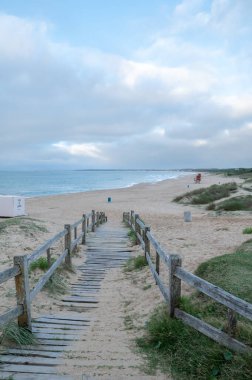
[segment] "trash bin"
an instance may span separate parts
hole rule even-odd
[[[184,221],[187,222],[191,222],[192,220],[192,216],[190,211],[185,211],[184,214]]]
[[[111,203],[112,200],[111,197],[108,197],[108,203]]]

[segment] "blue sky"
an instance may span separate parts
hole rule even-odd
[[[252,109],[252,23],[252,2],[248,0],[105,0],[53,0],[0,0],[0,169],[115,168],[161,168],[224,167],[251,167]]]

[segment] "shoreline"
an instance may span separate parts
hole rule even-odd
[[[97,175],[97,170],[91,170],[89,171],[81,170],[87,174],[82,175],[75,171],[69,171],[57,170],[59,171],[24,172],[26,175],[22,176],[23,172],[12,172],[7,172],[5,176],[0,176],[2,181],[0,188],[0,195],[5,196],[16,196],[25,198],[25,199],[60,195],[65,194],[74,194],[84,192],[103,190],[119,189],[128,188],[143,183],[156,183],[168,179],[179,178],[182,176],[187,176],[188,172],[180,170],[126,170],[122,171],[118,170],[102,170],[100,175]],[[118,175],[112,173],[118,171]],[[12,191],[10,194],[10,188]]]
[[[225,177],[206,173],[202,177],[201,185],[194,183],[194,175],[161,181],[154,184],[146,183],[136,185],[129,188],[104,190],[30,198],[26,202],[27,220],[41,228],[35,229],[23,229],[17,223],[0,233],[0,241],[2,253],[0,260],[0,271],[13,265],[13,257],[17,255],[29,255],[36,249],[63,229],[65,224],[72,224],[81,218],[84,213],[88,213],[93,209],[97,211],[104,211],[108,217],[108,222],[112,228],[121,225],[123,212],[128,212],[132,210],[139,214],[146,224],[151,226],[151,232],[167,254],[178,254],[182,258],[183,268],[193,273],[199,264],[217,256],[234,252],[235,249],[249,238],[241,232],[244,228],[251,225],[251,213],[226,213],[218,214],[207,210],[203,207],[177,204],[172,201],[176,196],[201,187],[207,187],[213,184],[224,183],[234,181],[241,183],[241,179]],[[146,271],[137,273],[146,283],[151,285],[143,304],[137,305],[135,301],[142,292],[142,284],[139,293],[135,293],[136,289],[135,283],[124,280],[122,269],[118,269],[108,273],[104,281],[102,296],[111,301],[114,293],[127,286],[127,291],[124,300],[130,299],[134,301],[131,305],[140,316],[141,321],[148,316],[156,305],[162,302],[162,298],[151,276],[150,271]],[[36,297],[32,305],[32,315],[35,317],[42,314],[57,314],[60,310],[61,295],[51,295],[46,291],[41,291]],[[3,301],[0,307],[0,315],[16,305],[14,285],[12,280],[1,285],[0,294]],[[118,302],[115,308],[115,315],[120,319],[119,328],[125,332],[122,316],[125,312],[125,305],[122,300],[122,295],[118,293]],[[73,258],[73,265],[77,267],[83,264],[86,258],[86,247],[80,245],[80,249]],[[111,325],[111,313],[104,313],[101,308],[102,322]],[[63,239],[51,252],[56,256],[64,247]],[[192,222],[184,222],[184,210],[190,210],[192,215]],[[65,273],[68,283],[74,282],[76,273]],[[184,295],[191,293],[190,287],[182,283],[182,291]],[[143,251],[136,245],[134,255],[143,255]],[[83,351],[83,347],[76,344],[76,353]],[[41,276],[41,272],[34,272],[34,276]],[[109,195],[113,202],[106,202]],[[102,343],[97,340],[98,350]],[[123,342],[128,341],[125,336]],[[106,351],[107,345],[102,348]]]

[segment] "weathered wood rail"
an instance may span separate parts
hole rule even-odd
[[[14,256],[14,266],[1,272],[0,273],[0,285],[10,279],[15,278],[16,295],[17,301],[17,306],[10,310],[0,316],[0,326],[5,324],[17,317],[19,326],[26,327],[31,329],[31,303],[47,282],[59,266],[65,260],[66,266],[71,266],[71,257],[78,244],[86,244],[86,234],[91,231],[94,232],[99,225],[107,221],[107,218],[104,212],[95,212],[93,209],[92,212],[88,214],[83,214],[82,218],[73,224],[66,224],[63,230],[34,251],[29,255]],[[29,281],[29,267],[31,263],[39,258],[46,253],[49,268],[36,284],[34,288],[30,290]],[[52,265],[51,250],[52,246],[61,240],[64,237],[64,250],[59,255],[55,262]],[[81,230],[78,235],[78,230],[81,226]]]
[[[252,321],[252,304],[249,303],[189,272],[182,268],[182,259],[177,255],[167,253],[160,245],[150,231],[150,227],[145,225],[137,213],[131,212],[123,212],[123,220],[131,229],[135,231],[137,238],[137,243],[141,245],[152,274],[168,306],[168,312],[171,317],[175,317],[219,343],[237,352],[252,352],[251,348],[234,338],[237,321],[235,315],[237,313],[246,318]],[[228,334],[195,317],[179,309],[181,294],[181,280],[228,308],[228,319],[227,323],[228,327]],[[166,285],[160,275],[160,258],[167,268],[165,272],[168,280]],[[151,245],[155,252],[154,263],[151,254]]]

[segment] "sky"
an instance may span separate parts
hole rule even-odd
[[[164,169],[252,167],[252,0],[47,0],[0,0],[0,170],[83,169]]]

